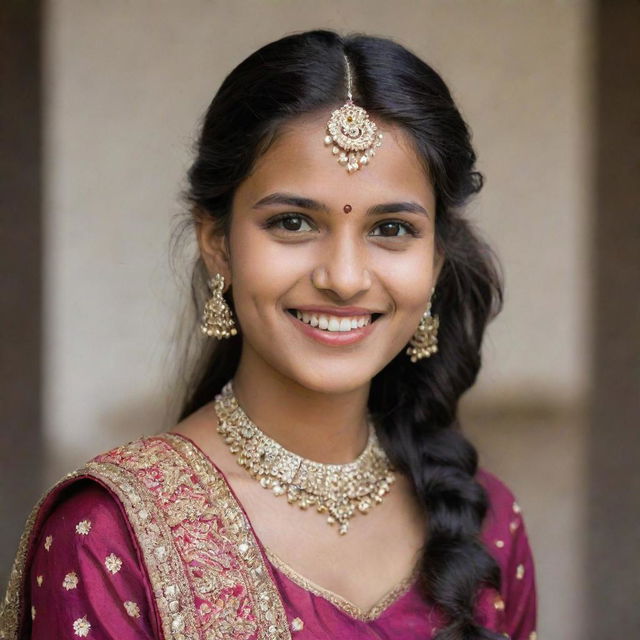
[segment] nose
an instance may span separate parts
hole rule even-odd
[[[371,273],[369,269],[369,257],[366,245],[346,232],[335,236],[322,248],[318,263],[312,274],[312,282],[317,289],[329,291],[340,300],[347,301],[370,289],[372,282]]]

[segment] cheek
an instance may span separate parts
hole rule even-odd
[[[434,278],[433,256],[430,252],[420,251],[411,254],[389,255],[380,265],[379,276],[385,287],[392,295],[399,310],[411,314],[421,314],[425,309]]]
[[[260,313],[263,309],[267,310],[279,302],[283,295],[296,281],[296,267],[299,272],[300,262],[288,251],[283,251],[283,247],[273,242],[265,242],[264,231],[257,229],[247,229],[242,236],[242,242],[232,243],[232,255],[231,268],[235,285],[234,300],[239,315]]]

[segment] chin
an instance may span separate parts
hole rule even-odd
[[[291,371],[288,376],[302,387],[314,392],[334,395],[346,394],[357,390],[369,384],[375,372],[372,371],[372,375],[366,375],[361,367],[354,368],[350,372],[350,367],[328,363],[326,367],[318,366],[312,370],[298,371]],[[313,364],[309,360],[307,364]]]

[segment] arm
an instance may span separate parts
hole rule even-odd
[[[87,637],[96,640],[159,640],[162,636],[157,633],[152,593],[126,520],[116,500],[107,490],[95,482],[87,481],[72,486],[72,491],[53,509],[40,528],[29,575],[31,596],[32,640]]]

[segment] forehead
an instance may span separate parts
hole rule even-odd
[[[331,152],[331,147],[324,144],[327,122],[331,112],[327,112],[298,118],[286,124],[273,144],[258,160],[251,175],[237,188],[235,201],[242,206],[250,206],[269,193],[284,190],[319,199],[336,208],[341,208],[346,201],[355,207],[380,202],[391,199],[415,200],[430,212],[434,211],[435,198],[431,182],[413,148],[408,134],[397,125],[384,123],[372,117],[383,137],[382,144],[368,164],[350,175]]]

